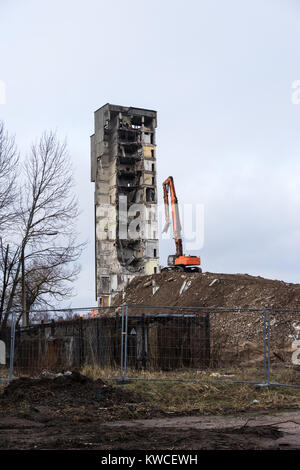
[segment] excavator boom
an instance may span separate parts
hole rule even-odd
[[[165,209],[165,213],[166,223],[163,231],[166,232],[168,229],[170,224],[169,209],[169,187],[170,189],[171,205],[172,213],[173,227],[176,249],[176,256],[183,256],[183,251],[181,235],[181,227],[178,208],[178,202],[175,189],[174,181],[172,176],[168,177],[163,184],[164,199]]]
[[[196,256],[185,256],[183,253],[183,245],[181,235],[181,227],[178,206],[178,202],[175,189],[174,181],[172,175],[164,181],[163,186],[163,190],[165,209],[165,226],[162,232],[167,232],[170,225],[169,204],[169,190],[170,192],[173,227],[176,249],[176,254],[168,256],[168,268],[162,268],[165,269],[171,269],[171,268],[188,271],[196,271],[201,272],[201,268],[195,268],[192,266],[199,266],[201,263],[200,258]]]

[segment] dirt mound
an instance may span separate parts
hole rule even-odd
[[[33,379],[25,377],[20,378],[13,381],[5,388],[3,394],[0,398],[0,403],[7,402],[15,403],[20,402],[34,404],[44,405],[48,407],[65,408],[66,406],[79,407],[86,404],[94,403],[103,406],[111,406],[115,404],[134,402],[137,397],[125,390],[111,386],[99,379],[95,380],[82,375],[78,372],[74,371],[69,375],[64,375],[52,378],[47,377],[43,377],[39,379]]]
[[[300,309],[300,284],[285,283],[284,281],[266,279],[261,277],[256,277],[244,274],[198,273],[165,272],[147,276],[141,276],[134,278],[125,291],[125,297],[117,296],[114,300],[114,305],[119,305],[124,302],[128,304],[155,305],[185,306],[259,308],[266,306],[286,309],[291,308]]]
[[[263,307],[269,307],[275,310],[284,309],[299,309],[299,312],[271,312],[270,323],[271,361],[290,362],[294,351],[294,345],[300,334],[300,284],[292,284],[277,280],[273,280],[242,274],[164,272],[147,276],[141,276],[134,278],[125,291],[124,295],[116,297],[114,301],[115,305],[129,304],[129,315],[145,313],[179,313],[174,309],[159,310],[158,306],[195,307],[225,307],[226,312],[209,310],[210,332],[210,343],[212,363],[217,367],[229,361],[233,363],[241,362],[253,365],[262,363],[264,359],[264,347],[265,327]],[[154,306],[150,309],[130,308],[130,304],[135,305]],[[201,314],[199,310],[188,310],[181,309],[181,313]],[[242,309],[261,309],[262,310],[253,312]]]

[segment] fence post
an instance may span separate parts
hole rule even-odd
[[[81,368],[84,364],[84,353],[85,355],[84,347],[83,328],[83,319],[81,316],[79,319],[79,364]],[[51,324],[51,328],[54,328],[54,320],[52,320]],[[48,358],[49,360],[49,355]]]
[[[268,315],[268,384],[270,384],[270,310],[269,308],[267,309]]]
[[[211,350],[210,331],[210,313],[209,310],[206,314],[205,312],[204,321],[204,332],[205,338],[204,336],[205,352],[205,359],[204,363],[205,363],[207,367],[210,367],[211,357]]]
[[[266,307],[264,309],[264,383],[268,385],[270,384],[270,367],[271,369],[270,360],[270,308]]]
[[[121,350],[120,367],[120,380],[123,380],[123,344],[124,326],[124,303],[122,306],[122,315],[121,332]]]
[[[124,350],[125,355],[125,359],[124,364],[125,362],[124,369],[124,378],[126,381],[127,373],[127,347],[128,329],[128,305],[126,305],[125,314],[125,352]]]
[[[15,317],[14,312],[12,313],[11,328],[10,348],[10,362],[9,377],[9,381],[10,383],[13,379],[14,360],[14,356],[15,336]]]
[[[267,312],[265,307],[264,309],[264,382],[266,385],[267,381],[267,355],[266,353],[267,347],[266,343],[267,339],[267,332],[266,334],[267,328]]]

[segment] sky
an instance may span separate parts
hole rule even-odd
[[[296,0],[185,0],[144,1],[60,0],[0,0],[0,116],[10,133],[15,135],[20,151],[25,155],[31,143],[45,130],[55,130],[62,139],[66,138],[73,165],[81,213],[77,224],[81,239],[88,241],[80,261],[82,269],[75,287],[76,293],[71,302],[73,307],[96,306],[94,290],[94,232],[93,185],[90,181],[90,136],[93,132],[93,112],[106,103],[154,109],[158,112],[157,146],[158,196],[162,203],[161,183],[171,174],[174,178],[180,204],[202,205],[204,209],[204,243],[190,253],[201,255],[203,272],[242,273],[300,283],[300,92],[300,22],[300,3]],[[174,251],[173,240],[160,240],[160,264],[164,266],[168,254]]]

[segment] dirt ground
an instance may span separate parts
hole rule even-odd
[[[266,449],[278,449],[283,446],[293,449],[300,448],[296,441],[300,436],[293,434],[293,442],[288,440],[287,433],[281,431],[278,426],[265,425],[253,426],[247,426],[241,430],[234,425],[224,428],[217,426],[208,430],[195,427],[191,417],[186,418],[183,426],[181,422],[174,423],[167,418],[159,422],[149,422],[150,426],[141,428],[140,423],[135,421],[115,422],[113,426],[95,421],[88,423],[77,423],[69,419],[53,418],[45,423],[35,419],[12,417],[0,417],[0,449],[37,450],[41,449],[56,450],[72,450],[76,449],[111,450],[210,450],[233,449],[245,450]]]
[[[35,379],[23,378],[15,380],[0,392],[0,450],[19,450],[217,450],[300,449],[300,388],[280,387],[270,390],[256,390],[253,386],[243,383],[223,383],[210,379],[210,371],[197,371],[195,382],[154,382],[143,380],[125,385],[115,385],[99,378],[94,380],[94,375],[88,376],[73,370],[70,375],[46,376]],[[264,323],[263,315],[229,311],[232,307],[243,308],[264,307],[300,309],[300,286],[241,274],[232,275],[208,273],[201,274],[167,273],[137,277],[127,288],[122,302],[129,304],[217,307],[221,306],[230,309],[226,315],[210,313],[211,345],[220,345],[224,357],[224,351],[238,351],[238,358],[249,375],[242,378],[246,381],[255,376],[256,370],[262,372]],[[294,313],[277,313],[271,317],[271,354],[272,378],[281,383],[299,384],[299,368],[291,365],[291,340],[296,338],[300,329],[300,314]],[[224,374],[233,374],[237,382],[239,375],[225,367]],[[222,370],[219,363],[217,371],[222,377]]]
[[[223,416],[203,413],[186,415],[174,412],[170,415],[162,408],[149,404],[142,395],[132,390],[110,385],[99,379],[95,381],[73,370],[71,375],[52,378],[44,377],[37,379],[22,378],[14,381],[6,387],[0,397],[0,449],[29,450],[47,449],[52,450],[88,449],[99,450],[207,450],[236,449],[242,450],[265,449],[300,449],[300,411],[295,410],[284,413],[276,413],[261,411],[257,413],[250,412],[231,414]]]

